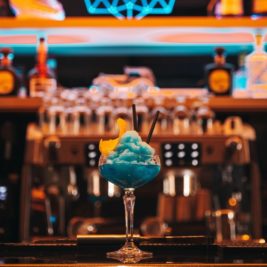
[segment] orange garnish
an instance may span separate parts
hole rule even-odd
[[[122,135],[126,132],[127,126],[127,125],[126,121],[120,118],[116,120],[116,122],[118,126],[119,130],[119,134],[118,138],[107,140],[105,140],[101,139],[99,145],[99,149],[102,155],[108,156],[112,151],[114,151],[117,146]]]

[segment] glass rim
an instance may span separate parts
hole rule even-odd
[[[106,163],[99,164],[100,167],[104,165],[117,165],[115,166],[122,165],[126,165],[131,166],[129,165],[144,166],[157,166],[161,167],[161,166],[160,162],[152,162],[148,163],[144,162],[116,162],[110,163],[104,162]]]
[[[159,154],[155,154],[153,155],[149,154],[139,153],[141,154],[136,156],[137,158],[141,156],[148,156],[152,158],[153,159],[155,157],[160,157]],[[108,155],[106,155],[100,154],[100,158],[108,158],[110,154]]]

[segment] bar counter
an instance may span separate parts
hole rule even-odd
[[[134,263],[124,262],[119,262],[118,260],[106,258],[106,252],[115,250],[121,247],[124,238],[106,239],[97,238],[99,237],[84,239],[80,238],[76,239],[48,239],[40,241],[36,240],[31,243],[2,243],[0,242],[0,266],[50,266],[122,266],[191,266],[267,266],[267,244],[258,242],[228,242],[217,244],[208,238],[203,237],[173,237],[169,239],[161,238],[137,238],[137,243],[142,250],[153,252],[154,257],[150,259],[144,259]],[[264,119],[267,111],[267,99],[240,99],[225,97],[212,97],[208,99],[208,105],[217,113],[235,113],[247,116],[253,113],[253,118],[252,122],[256,122],[260,121],[263,129],[265,129]],[[0,100],[0,112],[4,116],[9,113],[13,115],[17,121],[17,114],[28,116],[28,113],[35,114],[34,119],[27,119],[27,126],[29,120],[36,120],[38,111],[42,104],[41,99],[29,98],[6,98]],[[64,152],[64,161],[73,155],[74,160],[79,160],[76,149],[74,155]],[[72,138],[72,142],[76,140],[88,140],[88,136],[82,136]],[[190,97],[186,103],[190,107],[193,101]],[[29,159],[25,155],[24,162],[29,164]],[[81,159],[84,160],[84,154],[83,145]],[[25,175],[25,180],[29,181],[29,176]],[[99,134],[93,140],[99,140]],[[254,206],[255,206],[255,198],[252,198]],[[171,100],[171,92],[165,92],[170,93],[169,97]],[[28,127],[28,134],[31,126]],[[262,135],[264,140],[266,136]],[[31,157],[33,160],[37,157]],[[29,196],[29,193],[24,194]]]
[[[72,266],[170,266],[168,267],[180,266],[267,266],[267,245],[265,244],[251,242],[226,242],[217,244],[204,237],[191,236],[193,237],[176,237],[166,238],[136,238],[140,248],[148,251],[152,251],[154,255],[152,259],[144,259],[134,263],[130,261],[122,263],[114,259],[107,259],[105,255],[107,251],[113,251],[120,247],[123,242],[123,238],[89,238],[89,240],[69,240],[65,239],[40,241],[35,241],[34,243],[6,244],[0,244],[0,266]]]

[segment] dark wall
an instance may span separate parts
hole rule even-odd
[[[180,0],[176,0],[175,6],[172,15],[200,15],[205,16],[206,14],[206,7],[209,1],[210,0],[186,0],[188,1]],[[62,3],[65,9],[66,15],[69,16],[89,16],[91,15],[87,13],[86,8],[84,1],[85,0],[61,0]]]
[[[173,12],[169,15],[174,16],[207,16],[207,6],[210,0],[186,0],[188,1],[180,0],[176,0]],[[57,0],[62,3],[67,17],[72,16],[82,16],[80,17],[88,16],[92,16],[87,12],[84,0]],[[0,16],[13,16],[12,10],[9,5],[9,0],[0,0]],[[251,0],[243,0],[244,10],[244,15],[250,15],[251,5]],[[107,1],[109,0],[104,0]]]
[[[206,8],[210,0],[176,0],[173,12],[172,12],[171,16],[206,16],[207,14],[207,8]],[[84,0],[60,0],[64,6],[65,10],[67,16],[91,16],[87,12],[85,7]],[[245,15],[249,15],[250,14],[251,6],[251,0],[244,0],[243,2]]]
[[[156,55],[154,56],[107,56],[103,57],[99,56],[69,57],[57,57],[56,59],[58,67],[57,68],[58,79],[60,84],[66,87],[89,86],[94,78],[100,73],[119,74],[123,73],[123,67],[127,65],[134,66],[145,66],[149,67],[154,71],[157,81],[157,85],[161,87],[203,87],[203,73],[205,64],[209,63],[213,61],[212,56],[164,56]],[[14,64],[22,70],[26,76],[28,72],[34,65],[34,56],[28,57],[21,57],[17,56],[15,59]],[[228,57],[228,61],[237,66],[237,57]]]
[[[27,126],[30,122],[37,121],[37,114],[33,113],[0,113],[0,183],[0,187],[5,188],[7,191],[5,195],[2,194],[0,198],[0,242],[15,242],[19,241],[19,227],[20,205],[21,176],[24,159],[26,136],[26,130]],[[9,153],[6,152],[8,149]]]

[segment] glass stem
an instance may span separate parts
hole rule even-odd
[[[133,243],[133,222],[134,210],[135,200],[134,189],[125,189],[125,193],[123,197],[124,203],[125,213],[125,217],[126,235],[126,244],[131,243]]]

